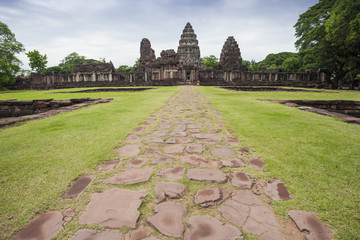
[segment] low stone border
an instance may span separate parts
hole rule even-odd
[[[302,110],[336,118],[348,123],[356,124],[360,124],[360,118],[349,115],[352,114],[360,114],[360,101],[342,100],[286,100],[264,99],[258,99],[258,100],[274,102],[280,103],[290,107],[295,107]]]
[[[321,92],[334,93],[334,92],[318,90],[310,90],[304,89],[290,88],[276,87],[258,86],[233,86],[227,87],[222,87],[221,88],[229,90],[242,91],[275,91],[294,92]]]
[[[157,88],[97,88],[95,89],[91,89],[75,91],[57,92],[53,92],[50,94],[57,93],[80,93],[97,92],[131,92],[144,91],[156,89]]]
[[[111,98],[102,99],[98,98],[76,98],[68,100],[39,99],[33,100],[18,100],[14,99],[8,100],[0,100],[0,128],[8,127],[9,125],[13,125],[18,122],[22,122],[34,119],[38,119],[55,115],[61,112],[66,112],[75,110],[89,105],[101,103],[105,103],[109,102],[113,99]]]

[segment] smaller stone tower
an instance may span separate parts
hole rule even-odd
[[[151,48],[151,44],[149,40],[147,38],[143,38],[140,45],[140,66],[143,67],[150,65],[155,59],[156,58],[154,50]]]
[[[229,36],[223,46],[222,51],[220,57],[220,62],[219,64],[222,70],[239,70],[246,71],[246,67],[242,65],[242,60],[240,50],[238,45],[236,41],[233,36]]]

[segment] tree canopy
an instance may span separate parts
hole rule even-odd
[[[211,56],[203,57],[202,61],[204,65],[205,63],[206,69],[210,69],[210,70],[217,66],[218,66],[219,62],[219,59],[213,55],[209,55]]]
[[[99,60],[91,59],[89,59],[84,56],[82,56],[75,52],[72,52],[63,59],[58,66],[55,66],[47,68],[46,69],[47,72],[56,72],[54,73],[63,72],[67,72],[71,74],[72,73],[75,66],[79,64],[86,63],[93,63],[104,62],[105,60],[105,58],[101,58],[99,62]]]
[[[132,73],[136,68],[140,67],[140,59],[138,58],[135,62],[133,66],[123,65],[121,65],[115,70],[120,71],[121,71],[125,73]]]
[[[320,0],[318,3],[308,9],[305,13],[301,14],[295,26],[295,35],[298,39],[295,44],[299,51],[300,56],[305,68],[325,68],[333,74],[333,88],[338,87],[339,81],[343,79],[349,73],[352,79],[359,73],[360,65],[360,1],[356,0]]]
[[[259,62],[257,62],[254,60],[249,61],[245,60],[244,59],[243,64],[247,67],[249,71],[254,72],[262,71],[261,70],[262,66],[268,68],[266,69],[277,68],[282,68],[286,70],[284,71],[291,72],[299,72],[304,70],[302,64],[300,57],[298,53],[286,52],[282,52],[278,53],[272,53],[267,55],[265,59]]]
[[[24,47],[23,44],[17,41],[14,33],[12,33],[8,26],[0,21],[0,86],[5,84],[10,83],[15,81],[16,74],[21,71],[20,65],[23,63],[14,55],[20,53],[24,51]]]
[[[46,53],[45,55],[41,55],[38,50],[34,50],[26,53],[29,59],[29,63],[30,67],[33,71],[42,72],[46,69],[46,64],[48,63]]]

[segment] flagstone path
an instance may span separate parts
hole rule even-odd
[[[102,191],[93,193],[85,209],[81,211],[69,209],[63,214],[57,210],[37,216],[22,230],[13,236],[13,239],[49,239],[57,235],[69,221],[78,221],[79,230],[68,237],[73,240],[96,239],[139,240],[174,239],[203,240],[228,240],[244,238],[244,232],[251,233],[264,240],[299,239],[332,239],[331,230],[317,218],[315,213],[293,210],[288,213],[293,221],[279,219],[266,199],[285,201],[292,199],[285,183],[278,179],[255,179],[243,168],[247,166],[256,171],[264,171],[266,164],[251,151],[241,147],[241,139],[237,139],[232,131],[228,131],[225,127],[224,119],[193,86],[183,87],[160,109],[155,112],[143,123],[132,131],[124,140],[123,144],[114,150],[120,158],[100,165],[98,177],[93,175],[79,178],[64,196],[77,202],[88,185],[95,184],[108,187]],[[103,172],[108,172],[107,178],[99,178]],[[122,227],[131,231],[118,231]]]

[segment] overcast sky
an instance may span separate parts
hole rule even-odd
[[[295,39],[293,25],[297,22],[299,15],[318,2],[317,0],[0,0],[0,21],[8,25],[11,31],[16,34],[16,39],[25,45],[26,51],[37,50],[42,54],[47,54],[48,60],[48,66],[58,65],[63,58],[72,52],[76,52],[89,58],[97,59],[104,58],[108,61],[112,61],[116,68],[120,65],[132,65],[140,55],[140,43],[143,38],[149,38],[157,58],[162,50],[171,49],[177,50],[179,39],[187,22],[191,22],[199,43],[201,56],[216,55],[219,59],[222,46],[228,36],[234,36],[239,45],[243,60],[255,59],[257,61],[263,60],[268,54],[286,51],[296,52],[294,45]],[[25,54],[20,54],[20,58],[24,64],[23,68],[28,69],[28,60]]]

